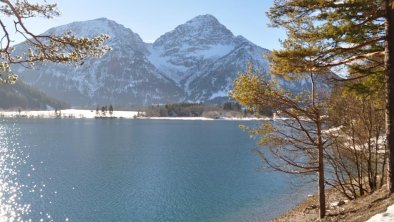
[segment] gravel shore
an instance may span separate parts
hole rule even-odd
[[[379,213],[385,212],[388,206],[394,204],[394,195],[389,195],[385,187],[367,196],[354,200],[348,201],[339,193],[333,190],[327,190],[327,216],[323,220],[319,220],[318,215],[318,196],[316,195],[309,198],[288,212],[272,221],[275,222],[296,222],[319,221],[329,222],[334,221],[359,222],[368,220],[373,216]]]

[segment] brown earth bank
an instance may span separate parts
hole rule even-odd
[[[394,204],[394,194],[389,194],[385,186],[384,185],[381,189],[369,195],[353,200],[349,201],[338,192],[333,190],[328,190],[326,194],[327,204],[327,216],[323,219],[319,220],[318,207],[318,196],[315,195],[307,199],[291,210],[279,217],[275,218],[272,222],[300,222],[315,221],[330,222],[335,221],[358,222],[366,221],[376,214],[385,212],[388,206]]]

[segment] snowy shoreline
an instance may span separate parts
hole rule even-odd
[[[155,120],[191,120],[210,121],[218,120],[237,121],[251,121],[268,120],[272,120],[272,118],[236,118],[224,117],[216,118],[198,117],[139,117],[136,119]]]
[[[194,120],[207,121],[218,120],[241,121],[246,121],[269,120],[273,120],[273,118],[269,118],[265,117],[261,118],[251,117],[244,118],[228,117],[213,118],[201,117],[142,117],[138,115],[142,112],[132,111],[114,111],[111,115],[107,112],[104,116],[101,112],[98,113],[94,110],[67,109],[63,110],[59,110],[37,111],[0,111],[0,117],[7,118],[40,118],[44,119],[51,118],[58,118],[67,119],[71,118],[80,119],[108,118],[134,119],[151,120]]]
[[[136,117],[138,113],[137,111],[113,111],[112,116],[107,111],[106,115],[102,115],[101,111],[97,114],[95,110],[89,110],[67,109],[62,110],[56,110],[40,111],[0,111],[0,116],[6,118],[78,118],[76,119],[85,118],[91,119],[94,118],[124,118],[131,119]]]

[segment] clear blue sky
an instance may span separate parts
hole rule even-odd
[[[205,14],[212,14],[216,18],[236,35],[242,35],[256,44],[268,49],[276,49],[280,47],[278,40],[285,37],[284,31],[267,27],[268,19],[265,13],[272,4],[272,0],[57,0],[58,6],[62,14],[61,16],[52,20],[39,20],[29,23],[35,33],[41,33],[52,27],[76,21],[80,21],[104,17],[111,19],[129,28],[140,35],[143,40],[149,42],[153,41],[166,32],[170,31],[178,25],[183,23],[198,15]]]

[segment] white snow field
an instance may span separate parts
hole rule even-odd
[[[131,119],[136,117],[138,113],[137,111],[113,111],[113,115],[109,115],[107,110],[106,115],[102,115],[101,110],[97,115],[96,110],[88,110],[68,109],[63,110],[58,110],[57,113],[53,110],[47,111],[20,111],[22,112],[14,111],[1,111],[0,116],[11,118],[15,117],[34,118],[86,118],[107,117],[122,118]]]
[[[210,118],[204,117],[142,117],[146,114],[144,112],[130,111],[114,111],[111,116],[107,110],[106,115],[102,115],[101,110],[97,113],[96,110],[64,109],[66,110],[58,110],[56,113],[55,110],[41,111],[0,111],[0,117],[11,118],[105,118],[107,117],[128,119],[132,119],[157,120],[218,120],[241,121],[247,121],[270,120],[275,120],[281,118],[274,118],[262,117],[258,118],[254,117],[239,118],[235,117],[221,117],[217,119]],[[140,114],[140,116],[137,115]]]
[[[394,220],[394,205],[392,205],[388,207],[386,212],[378,214],[370,218],[367,222],[393,222]]]

